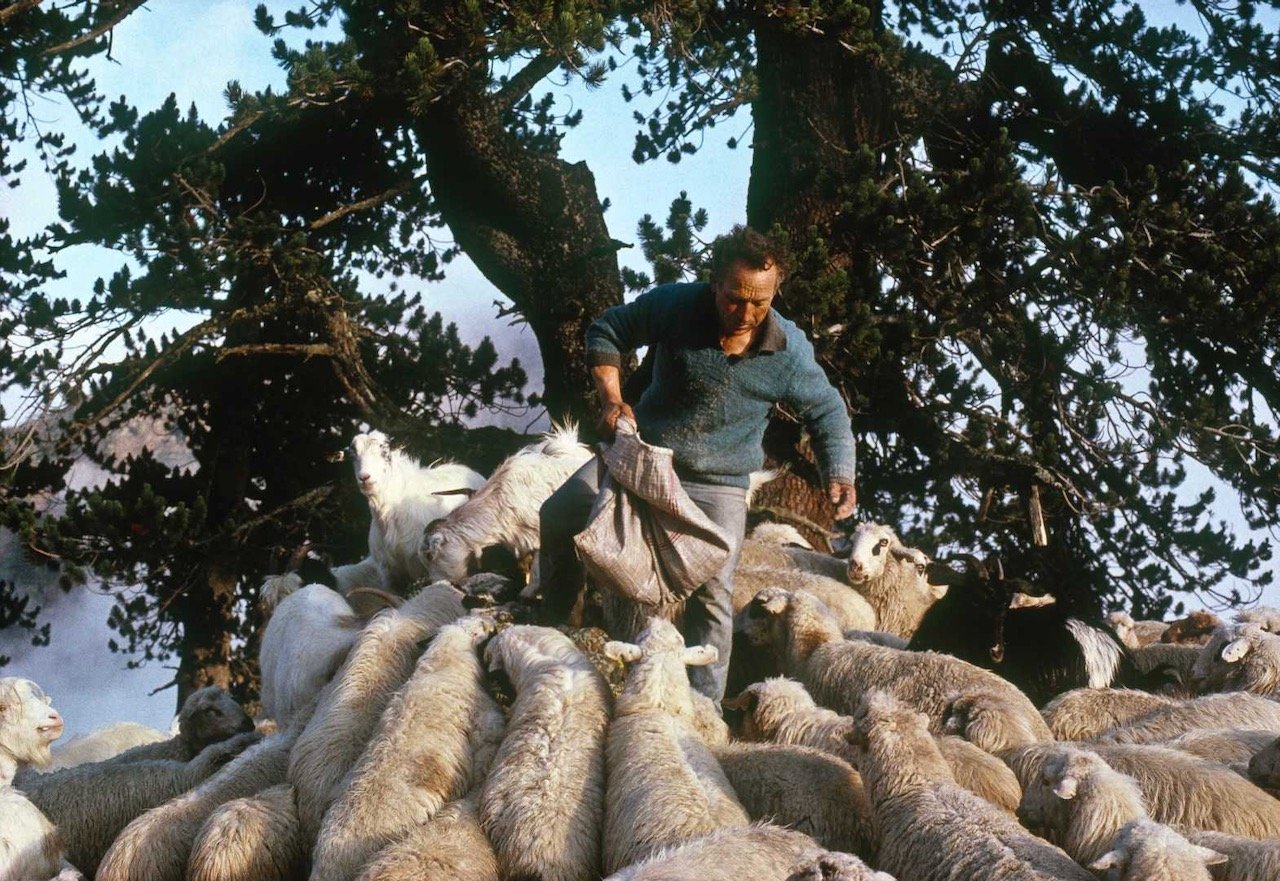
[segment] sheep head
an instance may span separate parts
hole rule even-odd
[[[929,720],[926,715],[915,710],[883,690],[873,690],[864,695],[854,715],[853,729],[846,737],[853,750],[855,765],[867,776],[889,772],[910,776],[919,774],[926,781],[955,780],[928,728]]]
[[[856,585],[883,577],[892,549],[907,550],[893,529],[886,525],[874,523],[861,523],[854,530],[850,538],[851,546],[847,567],[848,578],[851,584]]]
[[[1277,739],[1253,755],[1248,765],[1248,777],[1256,785],[1274,794],[1280,794],[1280,738]]]
[[[1088,868],[1103,875],[1104,881],[1208,881],[1211,877],[1208,867],[1226,863],[1228,859],[1224,854],[1191,843],[1171,828],[1148,819],[1139,819],[1126,824],[1117,835],[1111,850],[1090,864]]]
[[[1028,829],[1058,844],[1063,844],[1063,836],[1072,808],[1072,803],[1098,785],[1110,785],[1111,780],[1104,781],[1104,777],[1119,777],[1096,753],[1068,746],[1054,748],[1045,754],[1039,776],[1031,780],[1025,790],[1017,811],[1017,817]],[[1146,813],[1135,784],[1127,780],[1137,801],[1135,808],[1140,813]]]
[[[979,691],[954,695],[950,699],[944,715],[944,729],[947,733],[961,736],[983,750],[992,753],[1047,740],[1044,732],[1032,730],[1021,712],[1011,712],[1006,698],[1002,695]]]
[[[807,858],[794,868],[786,881],[896,881],[893,877],[883,872],[872,870],[854,855],[840,852],[827,852]]]
[[[617,704],[619,713],[658,709],[692,719],[694,714],[686,667],[711,665],[718,660],[718,652],[713,646],[686,646],[678,629],[667,619],[652,617],[634,644],[612,640],[603,647],[604,654],[614,660],[629,666],[625,683]]]
[[[238,703],[226,692],[218,686],[208,686],[191,693],[183,704],[178,717],[179,736],[195,754],[209,745],[225,740],[237,734],[255,730],[253,721]]]
[[[64,725],[60,714],[51,707],[51,699],[31,680],[13,677],[0,678],[0,783],[9,783],[15,767],[23,765],[48,766],[51,761],[50,745],[62,734]]]
[[[1224,623],[1216,614],[1203,610],[1197,610],[1183,618],[1173,621],[1161,636],[1160,641],[1164,643],[1181,644],[1203,644]]]
[[[1192,686],[1200,692],[1237,690],[1244,689],[1268,693],[1274,689],[1276,671],[1267,669],[1275,664],[1270,659],[1280,654],[1280,638],[1269,633],[1256,624],[1238,624],[1218,628],[1196,658],[1192,671]]]
[[[773,740],[784,718],[797,711],[812,710],[816,705],[802,683],[783,677],[771,677],[759,682],[753,683],[736,696],[722,701],[722,706],[726,711],[726,717],[733,715],[737,737],[746,740]]]
[[[748,607],[744,631],[749,642],[758,647],[769,647],[782,659],[788,671],[794,673],[797,666],[802,665],[819,645],[832,641],[843,641],[843,635],[833,614],[815,597],[803,591],[792,592],[776,587],[767,587],[758,592]]]

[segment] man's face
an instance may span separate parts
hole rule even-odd
[[[779,270],[775,263],[764,269],[754,269],[741,262],[736,262],[730,266],[723,279],[712,285],[722,336],[740,336],[752,333],[767,316],[779,284]]]

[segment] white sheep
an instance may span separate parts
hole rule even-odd
[[[1185,644],[1152,643],[1130,651],[1130,655],[1135,669],[1149,680],[1159,674],[1164,680],[1160,687],[1161,691],[1175,696],[1192,693],[1193,670],[1202,649],[1199,645]]]
[[[1197,690],[1203,692],[1242,691],[1263,695],[1272,695],[1280,691],[1280,636],[1267,631],[1257,624],[1240,624],[1219,628],[1200,652],[1192,669],[1192,682]]]
[[[421,641],[434,635],[441,627],[464,615],[460,591],[442,582],[425,587],[399,608],[381,612],[362,630],[330,686],[326,687],[291,753],[287,779],[296,791],[299,816],[305,841],[313,841],[318,834],[324,814],[341,791],[341,782],[363,751],[392,695],[408,678],[417,659]]]
[[[480,795],[480,816],[506,878],[538,878],[544,881],[575,881],[600,876],[600,834],[604,816],[605,734],[610,712],[610,692],[604,678],[567,636],[546,627],[514,626],[501,632],[486,646],[485,657],[490,669],[506,672],[516,692],[507,728]]]
[[[769,743],[731,743],[713,747],[712,751],[748,815],[755,821],[766,821],[804,833],[824,847],[868,857],[875,852],[874,822],[860,775],[843,759],[824,751],[807,747]]]
[[[63,722],[50,700],[33,681],[7,676],[0,679],[0,814],[4,819],[0,824],[0,880],[11,881],[44,880],[55,876],[61,881],[83,878],[64,858],[62,841],[58,831],[45,815],[12,784],[16,770],[25,765],[47,766],[51,760],[50,745],[63,731]]]
[[[909,709],[886,692],[872,691],[861,704],[856,715],[858,759],[881,837],[877,865],[897,877],[920,881],[1093,881],[1092,876],[1057,848],[1031,835],[1004,812],[958,786],[928,730],[928,717]]]
[[[254,730],[254,722],[238,703],[221,687],[211,685],[197,690],[189,695],[180,709],[177,721],[178,733],[163,741],[136,746],[113,757],[110,761],[121,763],[144,760],[168,760],[186,762],[194,758],[208,746]]]
[[[652,855],[656,850],[731,826],[746,826],[750,821],[719,764],[692,725],[694,710],[685,666],[715,663],[716,649],[707,646],[687,647],[675,625],[654,616],[636,643],[607,642],[604,654],[630,666],[609,727],[606,747],[608,782],[605,792],[604,866],[608,874]]]
[[[1269,606],[1258,606],[1251,609],[1238,611],[1235,617],[1235,622],[1242,624],[1255,624],[1265,631],[1276,634],[1280,634],[1280,609]]]
[[[57,770],[74,767],[81,764],[104,761],[134,747],[164,741],[171,737],[170,733],[136,722],[122,721],[99,728],[85,734],[74,736],[52,748],[52,761],[47,770]]]
[[[342,784],[342,792],[325,815],[313,853],[311,881],[349,881],[376,852],[426,822],[446,804],[460,798],[484,779],[506,726],[501,709],[485,689],[486,673],[475,648],[495,631],[492,621],[472,615],[441,628],[419,660],[405,686],[391,699],[367,748]]]
[[[1123,827],[1116,837],[1111,850],[1089,864],[1090,868],[1102,874],[1105,881],[1211,881],[1210,868],[1229,862],[1226,856],[1213,850],[1193,844],[1170,827],[1148,820],[1134,820]]]
[[[478,794],[474,793],[465,799],[448,804],[428,822],[414,829],[403,839],[385,848],[363,869],[356,881],[501,881],[497,855],[479,820]]]
[[[1276,731],[1238,728],[1222,728],[1218,729],[1199,729],[1188,732],[1164,743],[1169,747],[1220,763],[1247,777],[1247,767],[1252,757],[1276,739]]]
[[[1106,731],[1126,724],[1162,708],[1174,705],[1179,702],[1172,698],[1134,689],[1100,688],[1076,688],[1057,696],[1042,708],[1041,713],[1054,736],[1061,740],[1088,740]]]
[[[424,466],[393,446],[385,434],[375,431],[355,436],[351,445],[355,474],[361,491],[366,497],[371,515],[368,540],[369,556],[358,563],[334,568],[333,574],[343,595],[358,587],[375,587],[402,593],[414,582],[429,574],[424,559],[424,532],[430,524],[454,511],[485,484],[484,477],[466,466],[449,462]]]
[[[337,592],[323,585],[313,584],[287,594],[275,607],[262,634],[259,650],[262,712],[282,727],[289,727],[300,708],[310,704],[341,667],[365,622],[357,616],[345,598]]]
[[[737,697],[724,701],[726,709],[744,711],[741,735],[748,740],[764,739],[778,743],[808,746],[827,751],[850,762],[855,760],[854,749],[850,743],[854,730],[854,719],[817,706],[801,683],[776,676],[754,684]],[[1016,777],[999,759],[962,738],[948,735],[935,735],[941,752],[959,785],[1011,813],[1016,809],[1021,793]]]
[[[758,591],[771,587],[781,587],[791,591],[802,590],[816,597],[834,615],[842,630],[875,631],[878,626],[876,611],[864,596],[843,582],[823,575],[802,570],[761,567],[745,567],[740,565],[734,572],[732,603],[735,615],[748,607]]]
[[[1152,743],[1165,742],[1193,730],[1226,727],[1280,731],[1280,703],[1265,697],[1244,692],[1229,693],[1205,696],[1154,709],[1145,715],[1135,718],[1095,736],[1095,740],[1106,743]]]
[[[1113,769],[1132,778],[1145,798],[1151,817],[1157,821],[1181,827],[1259,838],[1280,838],[1280,802],[1238,774],[1217,763],[1173,749],[1152,744],[1090,744],[1071,745],[1095,753]],[[1042,774],[1048,757],[1055,754],[1062,744],[1028,746],[1001,754],[1027,791]]]
[[[758,524],[748,533],[747,537],[751,540],[786,547],[796,547],[813,551],[813,546],[799,531],[795,526],[785,523],[766,521]]]
[[[1158,642],[1170,626],[1167,622],[1150,620],[1135,620],[1128,612],[1114,611],[1108,614],[1107,619],[1120,642],[1130,649],[1135,649]]]
[[[194,840],[186,876],[187,881],[289,881],[299,876],[305,868],[307,855],[298,819],[293,788],[287,784],[278,784],[253,795],[228,801],[217,808],[202,825]]]
[[[576,425],[554,428],[539,441],[515,453],[504,461],[465,504],[427,524],[423,553],[426,574],[433,580],[461,581],[467,574],[469,565],[478,559],[484,548],[497,545],[507,548],[519,559],[523,559],[539,548],[539,513],[541,505],[575,472],[593,456],[592,449],[579,442]]]
[[[1125,847],[1115,845],[1116,838],[1123,838],[1124,828],[1133,822],[1151,823],[1144,796],[1134,779],[1118,772],[1093,752],[1064,745],[1050,751],[1037,778],[1030,781],[1018,814],[1028,826],[1064,848],[1078,862],[1098,868],[1116,868],[1126,864]],[[1280,844],[1225,834],[1182,829],[1185,840],[1231,857],[1228,866],[1216,860],[1213,876],[1221,881],[1253,881],[1276,878],[1280,865]],[[1208,878],[1200,864],[1189,862],[1181,864],[1181,873],[1172,870],[1178,863],[1167,864],[1165,874],[1135,876],[1163,881],[1177,881],[1197,877]],[[1163,836],[1155,835],[1150,843],[1159,846]],[[1196,852],[1182,848],[1183,854]]]
[[[797,863],[814,859],[823,850],[809,836],[773,825],[761,824],[719,830],[668,848],[660,849],[641,861],[615,872],[605,881],[675,881],[679,879],[697,879],[701,881],[786,881]]]
[[[68,859],[84,872],[94,874],[104,854],[122,830],[137,817],[193,788],[219,770],[245,749],[261,738],[250,731],[210,745],[190,762],[162,759],[122,762],[115,760],[85,764],[44,775],[38,775],[22,784],[30,800],[59,828]]]
[[[847,584],[846,560],[810,549],[785,546],[774,541],[762,540],[749,536],[743,540],[737,566],[749,568],[763,568],[804,571],[825,576]]]
[[[851,552],[847,562],[847,581],[866,597],[876,611],[879,623],[879,629],[909,639],[927,610],[947,593],[947,584],[931,584],[928,577],[929,557],[923,551],[905,546],[891,527],[875,523],[860,523],[851,535]]]
[[[802,592],[794,593],[771,587],[757,595],[748,610],[747,637],[754,645],[772,647],[786,675],[800,681],[818,703],[843,713],[852,713],[866,692],[881,688],[930,717],[931,730],[939,734],[956,701],[964,695],[981,694],[989,696],[988,705],[998,704],[1005,717],[1000,738],[1009,741],[1019,732],[1035,740],[1052,740],[1050,731],[1030,701],[1010,683],[993,673],[949,656],[930,652],[908,652],[864,642],[844,640],[840,628],[818,600]]]
[[[297,727],[266,738],[247,749],[195,789],[146,812],[127,825],[104,855],[95,876],[98,881],[184,881],[195,840],[208,819],[224,803],[258,793],[284,782],[289,764],[289,752],[297,738]],[[218,743],[209,749],[216,750],[224,746]]]

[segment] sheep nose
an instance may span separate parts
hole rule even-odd
[[[358,475],[358,480],[363,483],[368,481],[371,476],[368,472],[363,472]]]

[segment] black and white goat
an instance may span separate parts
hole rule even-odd
[[[1005,578],[1002,566],[995,560],[989,565],[971,557],[962,557],[967,566],[963,573],[938,563],[931,567],[930,581],[950,583],[949,591],[926,612],[910,642],[909,649],[942,651],[994,672],[1018,686],[1038,707],[1061,692],[1080,687],[1106,688],[1119,680],[1131,680],[1135,674],[1127,650],[1102,623],[1072,614],[1070,604],[1059,601],[1038,605],[1014,599],[1043,593],[1020,578]]]

